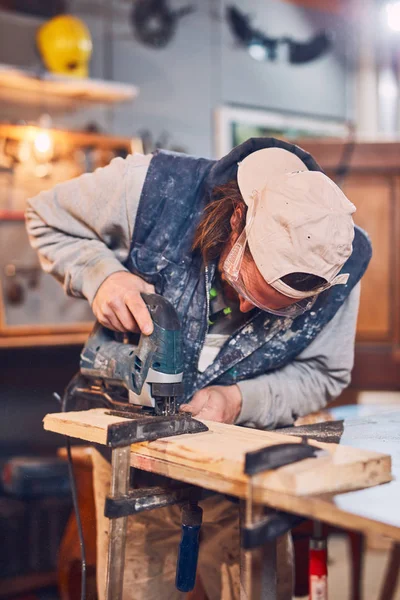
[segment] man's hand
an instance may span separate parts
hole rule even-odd
[[[92,309],[98,321],[107,328],[120,332],[139,331],[147,335],[151,334],[153,330],[153,323],[149,312],[140,294],[141,292],[150,293],[154,293],[154,286],[149,284],[137,276],[124,271],[114,273],[106,278],[99,288],[92,304]]]
[[[235,422],[240,413],[242,402],[242,398],[240,389],[236,384],[229,386],[213,386],[207,387],[196,393],[190,403],[182,405],[180,410],[186,412],[190,412],[196,417],[208,420],[232,424]]]

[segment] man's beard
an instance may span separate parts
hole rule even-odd
[[[240,302],[238,293],[236,291],[229,283],[226,279],[223,273],[219,272],[220,280],[224,298],[225,300],[230,306],[239,307]]]

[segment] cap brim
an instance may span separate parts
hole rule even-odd
[[[238,187],[247,206],[251,201],[254,190],[260,192],[265,186],[269,179],[278,175],[299,171],[307,171],[306,165],[293,153],[287,150],[280,148],[266,148],[256,151],[247,156],[244,160],[239,163],[237,174]]]

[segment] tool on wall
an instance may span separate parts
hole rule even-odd
[[[167,0],[135,0],[132,10],[131,17],[131,21],[136,38],[145,45],[155,48],[163,48],[167,46],[175,34],[178,22],[182,17],[194,12],[195,8],[193,5],[188,5],[176,10],[171,9]]]
[[[182,485],[163,488],[142,488],[130,490],[130,445],[135,443],[188,433],[206,432],[208,428],[202,423],[192,418],[191,413],[179,413],[177,399],[183,395],[183,384],[181,334],[179,318],[175,309],[166,299],[156,294],[141,294],[153,319],[154,330],[150,336],[141,335],[137,345],[97,323],[81,354],[81,369],[67,387],[62,403],[65,412],[74,400],[100,401],[110,408],[109,414],[126,418],[109,426],[107,432],[107,446],[112,449],[112,472],[111,493],[105,505],[105,514],[110,520],[108,563],[106,593],[106,600],[120,600],[122,595],[127,516],[143,511],[175,504],[185,504],[182,514],[182,537],[177,568],[176,583],[179,590],[190,591],[194,586],[196,575],[199,535],[202,510],[198,507],[199,491],[192,486]],[[79,520],[75,485],[73,489],[75,509]],[[82,579],[81,599],[85,598],[85,586]]]
[[[228,23],[233,34],[241,46],[245,47],[253,58],[260,61],[268,60],[273,61],[277,59],[279,45],[287,45],[289,62],[297,65],[306,63],[317,59],[324,55],[332,47],[333,41],[333,37],[331,33],[326,31],[322,31],[306,42],[300,42],[295,40],[290,37],[272,37],[252,25],[248,16],[234,6],[228,6],[226,14]]]

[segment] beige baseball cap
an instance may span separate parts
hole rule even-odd
[[[281,148],[264,148],[249,155],[238,165],[237,180],[241,194],[248,208],[246,222],[248,244],[255,263],[266,282],[286,296],[299,299],[313,296],[334,285],[347,283],[349,274],[338,274],[351,254],[354,235],[354,223],[351,215],[356,211],[355,207],[333,181],[323,173],[316,171],[309,171],[301,159],[291,152]],[[280,279],[284,276],[296,272],[316,275],[326,280],[326,284],[311,291],[294,290]]]

